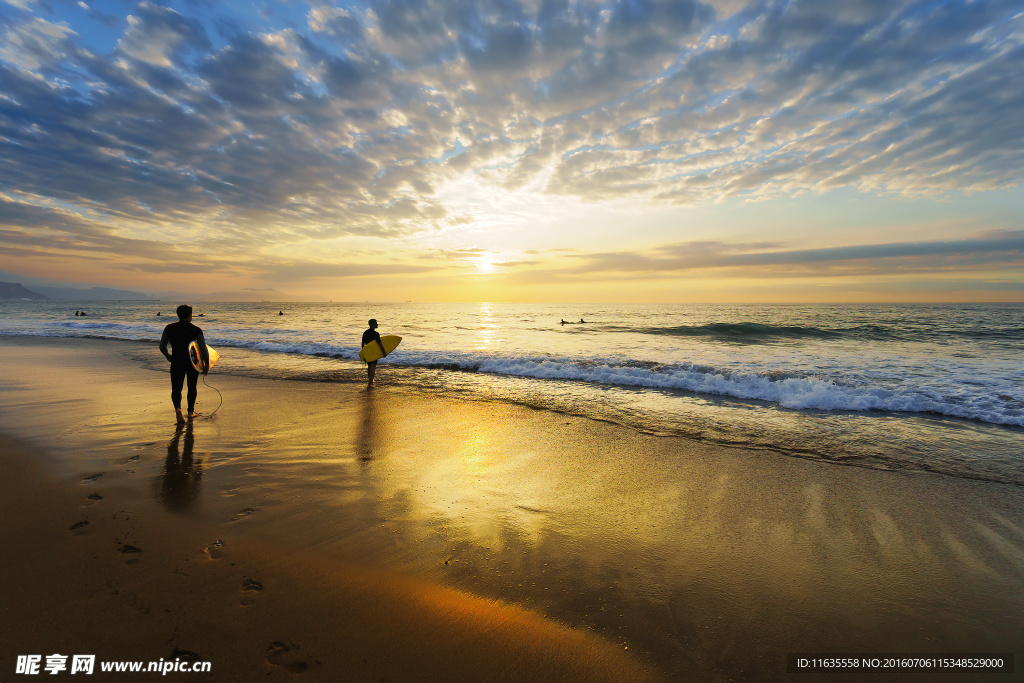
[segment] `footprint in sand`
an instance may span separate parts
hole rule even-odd
[[[98,493],[93,493],[88,496],[87,495],[87,500],[94,502],[98,501],[103,499],[103,496]]]
[[[84,528],[89,525],[89,520],[82,520],[72,525],[68,530],[72,532],[76,535],[80,535],[84,533]]]
[[[102,477],[104,473],[100,472],[102,473],[97,473],[89,476],[83,479],[82,483],[85,484],[89,483],[93,483],[97,480]]]
[[[247,507],[237,513],[232,517],[230,521],[234,522],[244,518],[254,513],[256,509],[251,507]]]
[[[256,603],[256,597],[253,593],[257,594],[263,590],[263,586],[261,582],[247,578],[242,583],[241,589],[243,593],[249,593],[244,595],[240,602],[240,606],[244,607],[248,607]]]
[[[151,609],[149,605],[139,596],[135,594],[126,594],[124,597],[126,604],[133,609],[143,615],[148,615]]]
[[[138,554],[142,552],[141,548],[118,541],[115,541],[118,553],[125,556],[125,564],[135,564],[138,560]]]
[[[287,645],[283,642],[275,641],[268,649],[266,657],[267,661],[272,665],[281,667],[294,674],[301,674],[306,672],[309,667],[308,663],[302,661],[294,654],[290,654],[299,647],[295,644]]]
[[[212,561],[220,558],[225,554],[225,545],[222,539],[218,539],[212,543],[205,548],[204,551]]]

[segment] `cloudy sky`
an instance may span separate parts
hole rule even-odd
[[[1024,4],[1011,1],[795,0],[371,0],[362,2],[191,0],[170,3],[109,0],[0,0],[0,271],[6,280],[67,282],[140,290],[264,298],[268,289],[306,299],[589,301],[1024,301]]]

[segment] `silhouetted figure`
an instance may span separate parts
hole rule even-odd
[[[376,331],[378,324],[375,318],[368,321],[369,328],[363,333],[361,348],[372,341],[376,341],[380,347],[383,358],[386,354],[380,335]],[[372,386],[374,378],[377,361],[372,361],[367,363],[368,381],[368,387]]]
[[[189,344],[196,341],[204,368],[209,368],[209,353],[202,330],[198,327],[192,324],[192,307],[182,303],[176,310],[179,320],[166,326],[161,337],[159,349],[171,364],[171,396],[178,424],[183,424],[185,420],[181,408],[181,395],[183,383],[188,379],[188,416],[190,420],[197,415],[194,410],[197,394],[197,385],[199,373],[193,365],[189,355]],[[173,348],[173,354],[168,352],[168,344]],[[204,376],[208,370],[203,370]]]

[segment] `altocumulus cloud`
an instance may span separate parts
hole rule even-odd
[[[508,188],[540,183],[546,192],[594,200],[627,196],[676,203],[789,194],[843,186],[897,195],[989,190],[1017,184],[1024,164],[1024,69],[1024,17],[1019,0],[965,2],[846,0],[842,2],[699,0],[382,0],[339,5],[322,2],[272,4],[249,16],[204,3],[138,3],[126,15],[103,3],[42,3],[8,0],[0,5],[0,181],[5,198],[0,218],[7,235],[27,246],[43,234],[73,251],[138,238],[122,247],[146,256],[159,242],[213,241],[223,257],[250,255],[256,239],[268,250],[279,244],[356,235],[389,237],[445,228],[466,221],[438,200],[437,187],[464,174]],[[813,254],[788,254],[799,262],[814,261]]]

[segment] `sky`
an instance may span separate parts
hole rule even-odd
[[[6,281],[112,287],[168,296],[235,300],[641,302],[1024,301],[1024,4],[1013,1],[817,0],[370,0],[358,2],[0,0],[0,273]]]

